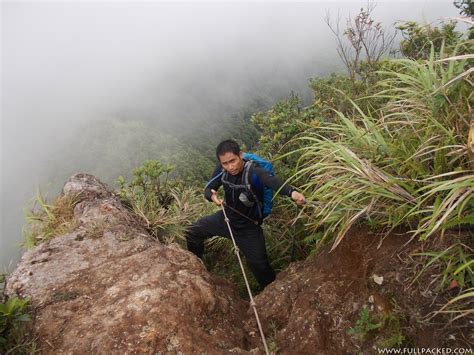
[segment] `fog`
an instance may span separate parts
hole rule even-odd
[[[168,126],[198,120],[213,120],[249,104],[257,97],[273,103],[293,90],[305,99],[310,99],[307,79],[343,69],[337,56],[334,38],[323,20],[327,10],[336,18],[338,10],[343,18],[350,13],[354,15],[366,2],[262,2],[222,3],[100,2],[70,2],[32,3],[11,1],[1,3],[1,204],[0,271],[12,268],[20,253],[18,245],[22,240],[23,210],[34,196],[38,185],[47,188],[46,176],[70,174],[75,171],[47,171],[53,166],[61,170],[61,155],[75,149],[70,143],[72,137],[80,136],[84,126],[98,120],[114,118],[124,114],[157,120]],[[441,17],[455,17],[459,13],[450,1],[379,1],[373,15],[393,30],[393,22],[401,20],[434,21]]]

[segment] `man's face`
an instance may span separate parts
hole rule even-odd
[[[232,175],[236,175],[242,171],[244,166],[243,156],[243,152],[241,152],[237,155],[231,152],[227,152],[222,155],[219,155],[219,159],[222,166],[226,171]]]

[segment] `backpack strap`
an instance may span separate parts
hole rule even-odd
[[[245,162],[243,176],[243,183],[248,186],[246,187],[250,190],[251,190],[251,186],[249,178],[249,174],[250,168],[253,163],[250,160]]]
[[[242,177],[242,184],[234,184],[228,181],[228,172],[223,169],[221,180],[222,184],[227,186],[234,190],[240,189],[244,189],[250,193],[256,204],[260,220],[263,219],[263,208],[262,201],[259,200],[253,189],[251,184],[251,180],[249,177],[250,173],[250,169],[254,163],[254,162],[250,160],[246,160],[244,166]]]
[[[262,201],[260,201],[255,193],[253,188],[252,187],[250,178],[249,180],[250,169],[254,162],[250,160],[246,162],[244,169],[243,181],[246,185],[248,190],[251,194],[254,200],[257,205],[257,208],[259,215],[260,218],[263,219],[263,208]]]

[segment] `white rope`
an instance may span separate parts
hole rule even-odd
[[[224,214],[224,218],[229,230],[234,246],[235,250],[242,272],[248,292],[250,299],[250,304],[253,309],[257,323],[260,333],[266,354],[268,355],[270,354],[268,348],[263,330],[262,326],[260,322],[257,310],[246,275],[240,255],[239,250],[234,238],[230,225],[229,220],[226,214],[224,205],[222,208]]]

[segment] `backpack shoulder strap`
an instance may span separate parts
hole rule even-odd
[[[251,182],[249,178],[250,170],[250,169],[253,164],[254,163],[250,160],[248,160],[245,162],[244,169],[242,178],[242,182],[250,191],[251,187]]]
[[[222,168],[220,175],[221,175],[221,181],[223,184],[227,182],[227,180],[228,174],[226,170]]]
[[[251,194],[255,202],[256,202],[258,211],[260,218],[263,218],[263,210],[262,201],[260,201],[254,190],[254,188],[252,188],[252,183],[250,178],[250,173],[251,167],[255,165],[255,163],[251,160],[250,160],[246,162],[244,169],[243,180],[243,184],[245,184],[247,188],[247,189]]]

